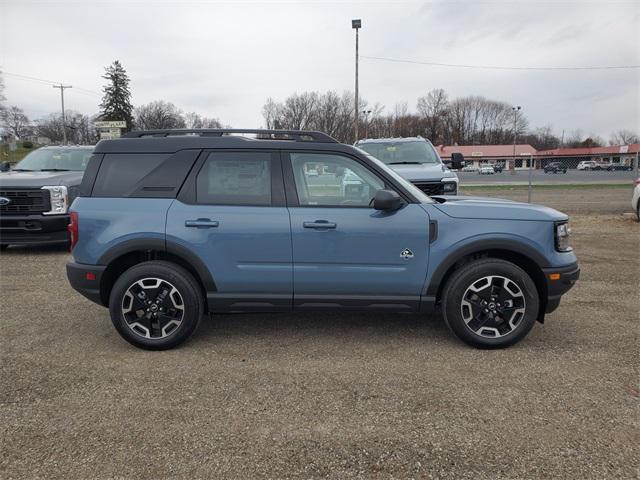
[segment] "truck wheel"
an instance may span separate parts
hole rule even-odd
[[[3,251],[7,249],[8,248],[8,244],[0,244],[0,251]]]
[[[524,338],[533,326],[537,318],[539,306],[539,297],[535,285],[526,272],[519,267],[507,261],[489,258],[474,261],[455,271],[445,286],[442,299],[442,306],[445,322],[455,335],[467,344],[481,348],[498,348],[512,345]]]
[[[196,329],[204,312],[203,296],[197,282],[189,272],[178,265],[164,261],[150,261],[133,266],[122,274],[116,281],[110,294],[109,307],[112,321],[116,329],[125,340],[138,347],[151,350],[163,350],[172,348],[186,341]]]

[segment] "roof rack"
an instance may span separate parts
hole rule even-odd
[[[303,142],[339,143],[337,140],[322,132],[314,131],[288,130],[249,129],[160,129],[154,130],[131,131],[121,136],[124,138],[165,137],[190,135],[204,137],[221,137],[225,135],[242,134],[255,134],[259,140],[285,140]]]

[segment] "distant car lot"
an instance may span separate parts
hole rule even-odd
[[[581,282],[567,295],[566,302],[524,341],[511,349],[491,352],[471,349],[452,338],[440,318],[380,313],[331,313],[218,316],[204,323],[198,335],[182,349],[160,353],[140,351],[124,342],[113,330],[107,312],[73,292],[65,279],[64,266],[70,255],[61,248],[12,248],[0,254],[0,314],[3,333],[0,342],[0,478],[254,478],[258,477],[421,478],[634,478],[640,450],[637,440],[638,381],[637,314],[640,308],[638,259],[640,240],[636,218],[619,214],[630,210],[630,188],[551,189],[533,199],[572,213],[573,242],[584,270]],[[520,198],[525,190],[468,189],[471,194]]]
[[[532,170],[532,180],[534,184],[555,183],[595,183],[606,182],[632,183],[636,176],[635,171],[579,171],[575,169],[569,169],[566,174],[545,174],[542,169]],[[480,176],[477,171],[469,172],[463,170],[458,173],[461,185],[467,184],[486,183],[524,183],[528,182],[529,176],[529,170],[517,170],[514,175],[510,171],[504,170],[503,172],[492,175],[484,175]]]

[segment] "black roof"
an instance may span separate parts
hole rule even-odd
[[[319,149],[343,150],[350,147],[341,143],[324,133],[315,131],[240,129],[169,129],[167,130],[153,130],[130,132],[117,139],[103,140],[98,143],[95,148],[95,153],[171,153],[185,149],[230,148],[281,149],[300,149],[304,150]],[[241,136],[241,134],[252,134],[256,137]]]

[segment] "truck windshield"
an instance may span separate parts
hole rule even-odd
[[[24,171],[84,171],[92,154],[93,148],[41,148],[30,153],[17,164],[13,170]]]
[[[407,164],[438,164],[440,161],[435,151],[431,145],[424,141],[396,142],[391,141],[389,142],[381,142],[361,143],[358,147],[388,165]]]

